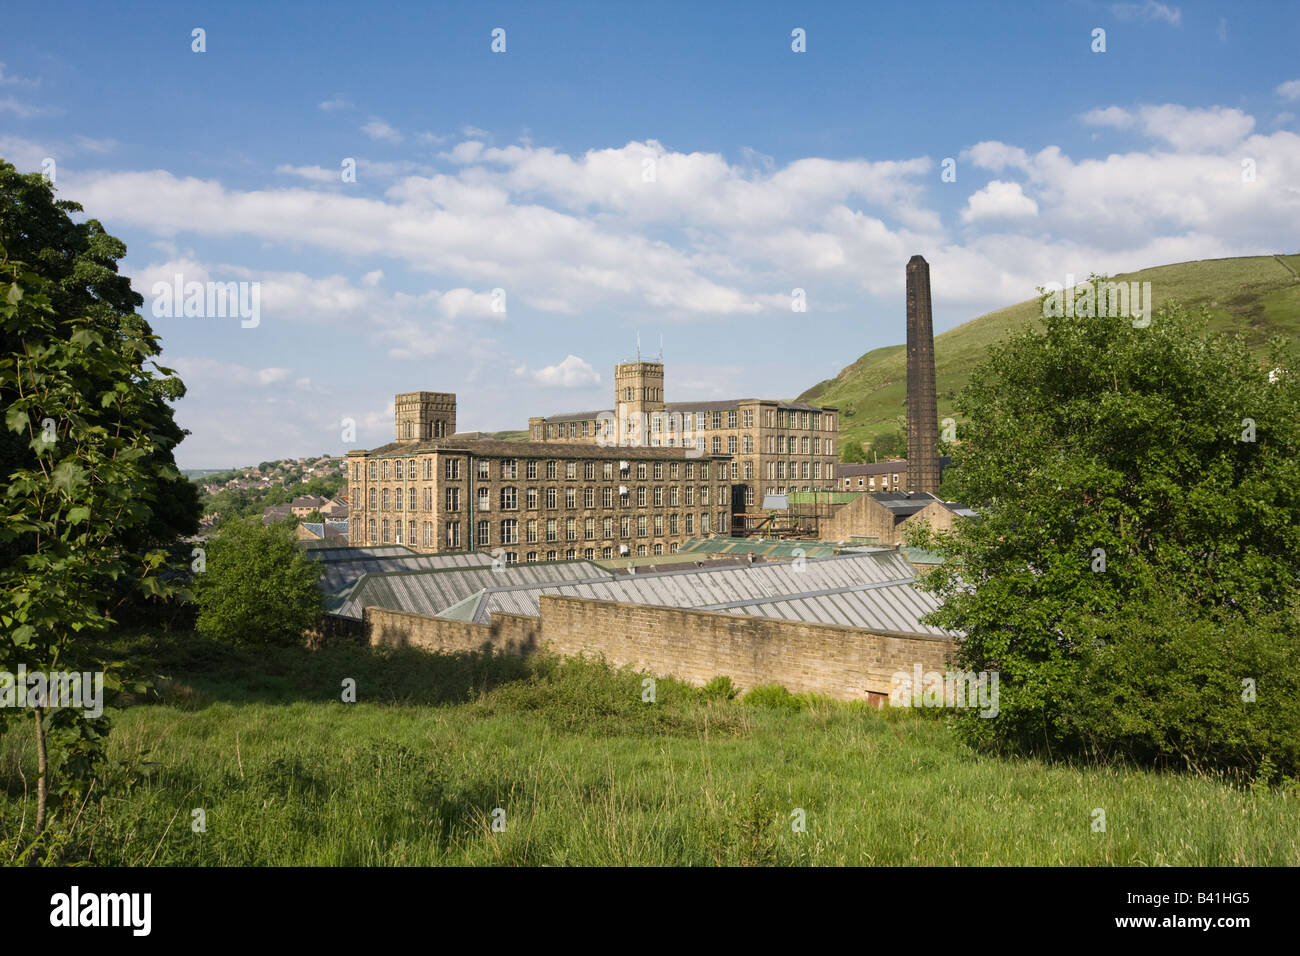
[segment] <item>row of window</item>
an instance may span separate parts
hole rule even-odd
[[[799,462],[791,461],[768,462],[766,478],[770,480],[787,478],[794,479],[802,478],[819,480],[823,477],[822,472],[822,461],[805,461]],[[828,463],[826,470],[826,478],[833,478],[833,467]]]
[[[368,476],[371,481],[388,480],[417,480],[418,463],[416,459],[385,459],[369,461]],[[537,480],[543,471],[546,479],[557,479],[562,471],[564,479],[577,479],[579,462],[529,459],[525,461],[524,476],[529,480]],[[645,479],[652,472],[654,480],[663,480],[666,470],[669,479],[676,480],[681,476],[681,462],[653,462],[651,467],[645,462],[636,462],[635,471],[637,479]],[[504,479],[517,479],[520,475],[519,460],[514,458],[498,459],[497,477]],[[444,458],[444,479],[453,480],[461,479],[461,458]],[[491,458],[475,459],[475,474],[478,479],[492,479]],[[600,462],[601,478],[612,481],[615,476],[615,461]],[[598,464],[593,461],[582,462],[584,479],[595,480]],[[433,458],[423,460],[423,480],[433,480]],[[631,477],[633,463],[622,461],[618,463],[619,477]],[[699,479],[708,480],[710,472],[709,462],[699,462]],[[685,462],[685,478],[696,478],[696,462]],[[361,462],[353,462],[353,481],[361,481]]]
[[[631,508],[634,496],[636,507],[694,505],[697,499],[696,486],[637,486],[634,491],[626,486],[600,488],[600,508],[613,509],[616,500],[619,508]],[[370,511],[417,511],[417,488],[408,488],[404,499],[403,489],[399,488],[368,489],[367,506]],[[578,489],[574,487],[541,489],[530,487],[525,490],[523,501],[526,510],[538,510],[544,499],[546,510],[558,510],[563,491],[564,509],[571,510],[578,508]],[[497,500],[500,511],[520,510],[519,488],[512,486],[498,488]],[[461,489],[457,487],[444,488],[444,511],[455,512],[461,510]],[[492,510],[491,488],[479,487],[476,496],[476,510],[481,512]],[[596,509],[597,488],[589,486],[582,489],[582,509]],[[729,485],[715,485],[717,505],[726,505],[730,499]],[[423,491],[423,510],[433,511],[433,489],[427,486]],[[706,505],[710,498],[710,486],[704,485],[698,487],[698,502]]]
[[[695,415],[694,427],[696,431],[744,428],[754,428],[754,409],[748,409],[706,412],[653,412],[649,413],[651,430],[658,433],[665,422],[669,431],[677,430],[675,426],[680,423],[683,430],[690,430],[690,415]],[[767,409],[765,415],[765,426],[771,428],[835,431],[834,417],[817,412]],[[607,436],[611,434],[613,422],[609,417],[601,419],[551,423],[545,425],[545,437],[554,439]]]
[[[570,541],[598,539],[596,518],[585,518],[580,529],[576,518],[563,519],[527,520],[521,532],[519,519],[504,519],[497,523],[497,538],[493,540],[493,521],[478,520],[473,527],[475,545],[483,549],[494,544],[509,545],[524,543]],[[698,524],[694,513],[662,515],[655,515],[651,524],[645,516],[638,516],[634,524],[629,516],[622,517],[616,526],[613,518],[606,518],[601,521],[599,538],[605,540],[657,537],[681,534],[709,534],[711,527],[725,531],[727,514],[720,511],[715,517],[706,512],[698,514]],[[434,522],[400,521],[369,519],[369,544],[416,544],[418,530],[423,529],[421,543],[426,547],[434,546]],[[453,520],[446,523],[445,546],[449,551],[463,548],[461,521]]]

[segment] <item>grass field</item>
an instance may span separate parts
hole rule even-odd
[[[1271,333],[1300,337],[1300,254],[1184,262],[1113,277],[1118,281],[1151,282],[1155,309],[1174,299],[1195,310],[1205,304],[1211,315],[1210,330],[1238,329],[1253,345],[1261,347]],[[841,413],[841,439],[870,440],[885,430],[903,430],[905,421],[905,345],[895,345],[868,352],[831,379],[821,382],[798,397],[802,400],[839,406]],[[987,347],[1040,318],[1039,300],[1035,298],[979,317],[934,337],[939,417],[955,415],[954,398],[968,380],[971,370],[987,357]]]
[[[755,694],[752,702],[712,699],[671,680],[659,680],[655,703],[642,702],[642,676],[591,662],[448,656],[347,648],[236,653],[187,638],[178,649],[148,639],[135,642],[132,653],[153,655],[152,666],[171,675],[164,701],[117,710],[109,751],[119,765],[83,808],[64,859],[127,865],[570,864],[744,865],[749,864],[1300,865],[1295,791],[1240,788],[1186,774],[1056,764],[976,755],[954,740],[942,719],[772,693]],[[0,846],[13,847],[25,809],[19,767],[33,780],[32,746],[12,732],[0,741]],[[344,677],[357,680],[358,704],[338,700]],[[195,807],[206,813],[206,832],[190,829]],[[1105,810],[1106,832],[1092,831],[1096,809]],[[503,811],[504,832],[492,829],[496,809]],[[793,830],[800,809],[807,831]]]

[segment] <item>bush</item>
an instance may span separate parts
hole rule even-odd
[[[320,622],[324,600],[317,585],[320,569],[295,543],[292,530],[286,525],[263,525],[258,518],[231,521],[206,545],[205,569],[195,574],[194,594],[199,608],[195,629],[203,636],[233,644],[256,645],[287,645],[301,643],[305,631]]]
[[[707,682],[700,690],[701,695],[706,699],[715,700],[732,700],[738,696],[740,689],[734,684],[729,676],[719,675]]]
[[[747,705],[756,706],[774,710],[780,710],[793,712],[802,709],[806,706],[806,700],[793,694],[786,688],[778,684],[770,684],[755,686],[743,696],[742,702]]]

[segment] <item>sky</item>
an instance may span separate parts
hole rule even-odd
[[[1196,259],[1300,250],[1300,21],[1293,3],[738,3],[412,3],[390,7],[325,1],[308,4],[25,4],[8,9],[0,42],[0,156],[26,171],[51,171],[61,198],[74,200],[129,247],[121,266],[145,301],[142,310],[188,389],[175,414],[191,433],[176,451],[181,468],[219,468],[379,445],[393,438],[392,395],[414,389],[457,392],[460,430],[524,429],[528,416],[610,407],[615,362],[663,353],[668,401],[793,397],[871,349],[904,341],[904,264],[916,253],[930,261],[936,333],[1031,296],[1045,283]],[[183,283],[247,283],[246,313],[186,315],[162,294],[179,276]]]

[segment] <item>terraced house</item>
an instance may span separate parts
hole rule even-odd
[[[372,450],[351,452],[347,457],[352,539],[358,545],[401,544],[421,552],[486,551],[500,555],[506,563],[658,555],[675,552],[688,537],[731,532],[731,490],[727,455],[697,455],[692,447],[613,447],[502,441],[455,431],[455,395],[419,391],[396,396],[396,441]]]
[[[664,363],[637,360],[615,366],[615,408],[528,419],[531,441],[572,445],[602,445],[692,448],[696,454],[725,457],[728,476],[733,486],[733,511],[738,514],[761,504],[762,495],[801,491],[835,491],[837,408],[783,400],[748,398],[714,401],[668,403],[664,401]]]

